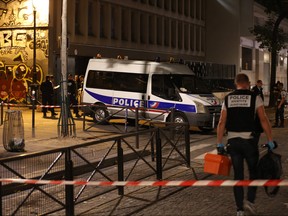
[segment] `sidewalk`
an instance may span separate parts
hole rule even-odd
[[[125,196],[118,196],[117,192],[109,193],[75,206],[75,213],[78,215],[143,215],[179,215],[183,216],[190,215],[194,216],[227,215],[236,215],[235,206],[232,190],[230,187],[161,187],[141,187],[133,189],[125,187]],[[31,109],[21,109],[23,114],[26,144],[25,149],[26,153],[42,151],[65,146],[69,146],[86,142],[105,136],[110,136],[114,134],[103,133],[100,129],[87,131],[82,131],[82,119],[75,119],[76,129],[76,138],[58,138],[57,129],[58,119],[42,118],[42,113],[37,111],[35,118],[35,130],[32,130],[32,126]],[[258,189],[256,204],[260,215],[274,216],[283,215],[288,215],[288,187],[281,187],[278,195],[274,198],[268,198],[262,187]],[[280,146],[274,151],[282,155],[283,175],[283,179],[288,179],[288,147],[287,143],[288,127],[288,123],[286,119],[286,127],[273,129],[274,138]],[[164,180],[189,180],[194,179],[191,170],[179,165],[176,169],[170,170],[164,176]],[[203,171],[203,161],[195,160],[196,154],[192,152],[192,166],[197,173],[200,179],[207,175]],[[23,152],[18,153],[8,152],[2,147],[0,147],[0,158],[23,154]],[[273,125],[274,109],[267,109],[267,114]],[[215,176],[211,176],[206,179],[232,179],[232,173],[229,177]],[[202,142],[212,144],[216,142],[216,137],[211,138]],[[266,139],[263,134],[259,143],[265,143]],[[3,126],[0,126],[0,136],[2,140]],[[64,215],[62,211],[54,214],[57,215]]]

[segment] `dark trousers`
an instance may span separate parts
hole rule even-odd
[[[228,151],[231,157],[233,167],[234,171],[234,180],[244,180],[244,161],[245,159],[248,166],[249,174],[249,179],[252,180],[257,179],[257,167],[259,156],[258,144],[255,139],[250,139],[234,138],[228,140],[229,148],[228,146]],[[243,210],[244,188],[240,186],[233,187],[235,200],[237,206],[237,210]],[[256,196],[257,187],[248,187],[247,200],[254,203]]]
[[[69,96],[70,104],[71,105],[73,106],[73,113],[77,115],[79,111],[78,108],[78,102],[75,95],[71,95]]]
[[[53,97],[50,97],[42,96],[42,105],[53,105]],[[42,111],[44,114],[45,116],[47,112],[47,108],[44,108],[43,106]],[[54,108],[49,108],[49,109],[53,115],[54,112]]]
[[[280,118],[280,122],[281,126],[284,126],[284,106],[283,104],[280,108],[279,110],[278,107],[276,108],[275,117],[275,125],[279,126],[278,125],[279,121]]]

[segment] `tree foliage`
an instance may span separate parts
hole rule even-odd
[[[280,26],[277,30],[277,40],[274,45],[273,42],[273,31],[275,23],[275,18],[274,13],[273,15],[269,15],[269,16],[264,25],[255,25],[253,29],[249,30],[255,37],[256,41],[260,43],[259,47],[262,48],[267,48],[271,53],[272,49],[272,46],[276,46],[274,47],[277,51],[277,52],[284,48],[286,48],[286,44],[288,41],[288,34],[284,32],[284,31]]]
[[[270,88],[269,106],[274,106],[273,86],[276,80],[277,55],[278,51],[285,46],[285,42],[287,42],[287,34],[280,27],[281,22],[286,18],[288,18],[288,0],[255,0],[257,2],[265,7],[265,11],[268,15],[268,19],[263,26],[255,25],[251,31],[255,36],[257,41],[260,42],[260,47],[267,48],[271,53],[271,65]]]

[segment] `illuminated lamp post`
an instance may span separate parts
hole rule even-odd
[[[33,14],[33,72],[31,89],[32,91],[32,128],[35,128],[35,111],[37,99],[36,94],[37,96],[37,89],[38,87],[37,82],[37,78],[36,61],[36,24],[36,13],[37,13],[35,5],[35,0],[32,0]]]

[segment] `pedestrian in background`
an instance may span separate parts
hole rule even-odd
[[[250,84],[248,76],[244,74],[237,74],[236,79],[235,77],[236,90],[226,96],[222,107],[221,114],[217,129],[217,149],[219,153],[224,151],[223,136],[227,129],[227,152],[230,154],[234,171],[234,180],[244,180],[244,160],[246,160],[248,167],[250,180],[257,179],[257,166],[259,158],[259,152],[258,145],[253,136],[255,129],[255,115],[258,115],[262,127],[268,139],[268,145],[270,149],[274,149],[275,145],[272,138],[271,127],[268,119],[266,115],[262,99],[250,91]],[[244,215],[244,209],[250,213],[256,215],[257,213],[254,203],[255,201],[257,187],[248,187],[247,199],[244,204],[244,188],[240,186],[234,186],[234,197],[236,202],[237,212],[236,216],[240,216]]]
[[[70,103],[73,107],[73,112],[77,118],[82,117],[79,114],[78,103],[76,98],[77,92],[77,88],[75,80],[74,82],[73,75],[71,74],[68,75],[68,80],[67,84],[68,88],[67,90]]]
[[[279,83],[278,86],[279,92],[278,97],[276,101],[275,119],[275,124],[273,125],[274,129],[275,127],[279,127],[283,128],[284,126],[284,111],[286,99],[287,92],[283,89],[283,83]],[[280,126],[279,123],[279,119],[280,121]]]
[[[46,77],[45,81],[41,83],[40,89],[42,93],[42,105],[46,106],[49,105],[53,105],[54,91],[52,83],[50,80],[50,76],[46,76]],[[45,107],[42,108],[43,116],[45,119],[47,116],[47,108]],[[49,108],[49,109],[51,112],[51,117],[55,117],[57,114],[54,110],[54,108]]]
[[[79,78],[78,92],[77,97],[78,104],[81,104],[82,93],[83,91],[84,80],[84,76],[82,75],[80,75]]]
[[[264,102],[264,98],[262,84],[263,86],[262,80],[258,80],[256,84],[252,89],[252,93],[253,92],[257,95],[259,95],[262,99]]]

